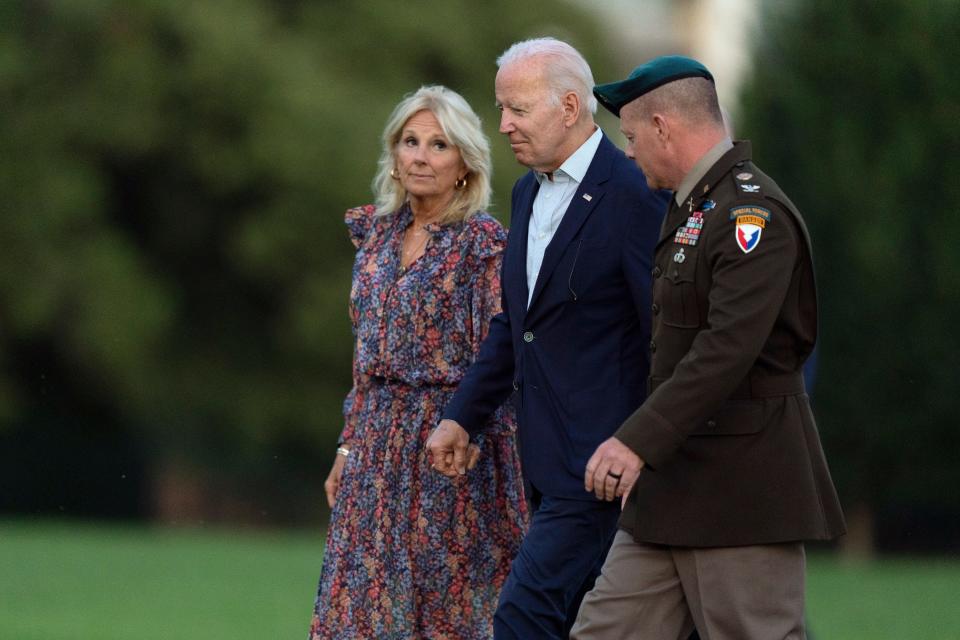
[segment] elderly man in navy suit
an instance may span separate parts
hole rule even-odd
[[[594,124],[593,76],[584,58],[570,45],[547,37],[514,44],[497,60],[496,101],[501,113],[500,132],[506,135],[518,161],[531,169],[513,188],[510,232],[502,272],[502,312],[495,317],[479,354],[426,445],[435,468],[451,478],[467,472],[474,455],[471,445],[488,415],[512,395],[517,408],[521,458],[532,510],[531,525],[503,589],[493,625],[496,639],[566,639],[584,594],[594,585],[616,529],[621,504],[600,500],[584,489],[583,471],[590,456],[645,399],[649,360],[652,253],[666,208],[667,194],[651,191],[639,170]],[[609,479],[612,488],[619,481],[612,473]]]

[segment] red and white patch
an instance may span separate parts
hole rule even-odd
[[[735,231],[737,244],[744,253],[750,253],[759,243],[763,228],[762,226],[755,224],[748,223],[737,220]]]
[[[744,205],[731,208],[730,213],[730,219],[736,221],[735,230],[735,239],[739,248],[746,254],[755,249],[759,243],[763,230],[771,218],[769,209],[755,205]]]

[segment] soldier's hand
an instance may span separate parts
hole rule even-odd
[[[622,504],[625,504],[626,497],[634,485],[644,465],[644,461],[634,452],[615,437],[611,437],[600,445],[588,461],[585,473],[585,489],[593,493],[601,500],[611,501],[618,497],[622,498]]]

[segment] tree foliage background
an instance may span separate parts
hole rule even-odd
[[[462,93],[483,119],[494,150],[494,213],[505,219],[510,187],[521,171],[499,135],[493,100],[494,59],[510,42],[541,34],[569,40],[588,57],[598,80],[621,77],[638,61],[611,59],[606,33],[581,10],[561,2],[326,0],[9,0],[0,4],[0,412],[0,513],[272,523],[322,522],[322,486],[340,427],[340,403],[349,386],[351,343],[346,308],[352,253],[341,219],[346,207],[368,202],[383,122],[400,97],[423,84],[442,83]],[[960,225],[960,75],[960,4],[953,0],[792,1],[763,3],[737,132],[753,140],[757,162],[779,181],[805,214],[814,237],[823,316],[814,402],[831,465],[850,518],[888,547],[960,547],[958,397],[952,388],[960,358],[960,341],[951,323],[960,313],[960,254],[953,247]],[[616,120],[602,122],[617,141]]]
[[[596,47],[600,34],[585,16],[564,4],[549,3],[551,24],[543,24],[545,3],[384,1],[208,0],[201,2],[142,0],[12,0],[0,4],[0,309],[0,511],[98,516],[145,516],[176,520],[259,520],[287,523],[321,518],[322,486],[340,425],[340,403],[350,384],[351,341],[346,311],[352,253],[341,218],[345,208],[368,202],[383,123],[400,97],[424,84],[442,83],[464,94],[484,120],[495,151],[497,202],[504,202],[520,169],[498,137],[492,86],[496,56],[515,39],[550,34],[570,40],[602,70],[608,59]]]
[[[745,92],[741,128],[754,142],[758,162],[779,181],[804,214],[813,235],[821,308],[818,379],[814,400],[833,471],[854,529],[867,537],[875,529],[886,546],[960,546],[960,474],[955,459],[960,447],[956,382],[960,366],[960,339],[954,325],[960,313],[960,146],[960,77],[955,68],[960,55],[960,4],[954,0],[858,0],[841,3],[807,0],[767,5],[758,34],[751,79]]]

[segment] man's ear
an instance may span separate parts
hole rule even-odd
[[[669,121],[665,116],[659,113],[654,113],[652,117],[653,125],[655,127],[656,139],[660,144],[665,145],[670,140],[671,132]]]
[[[565,126],[570,127],[574,125],[579,119],[582,107],[579,96],[574,91],[568,91],[561,97],[560,104],[563,114],[563,122]]]

